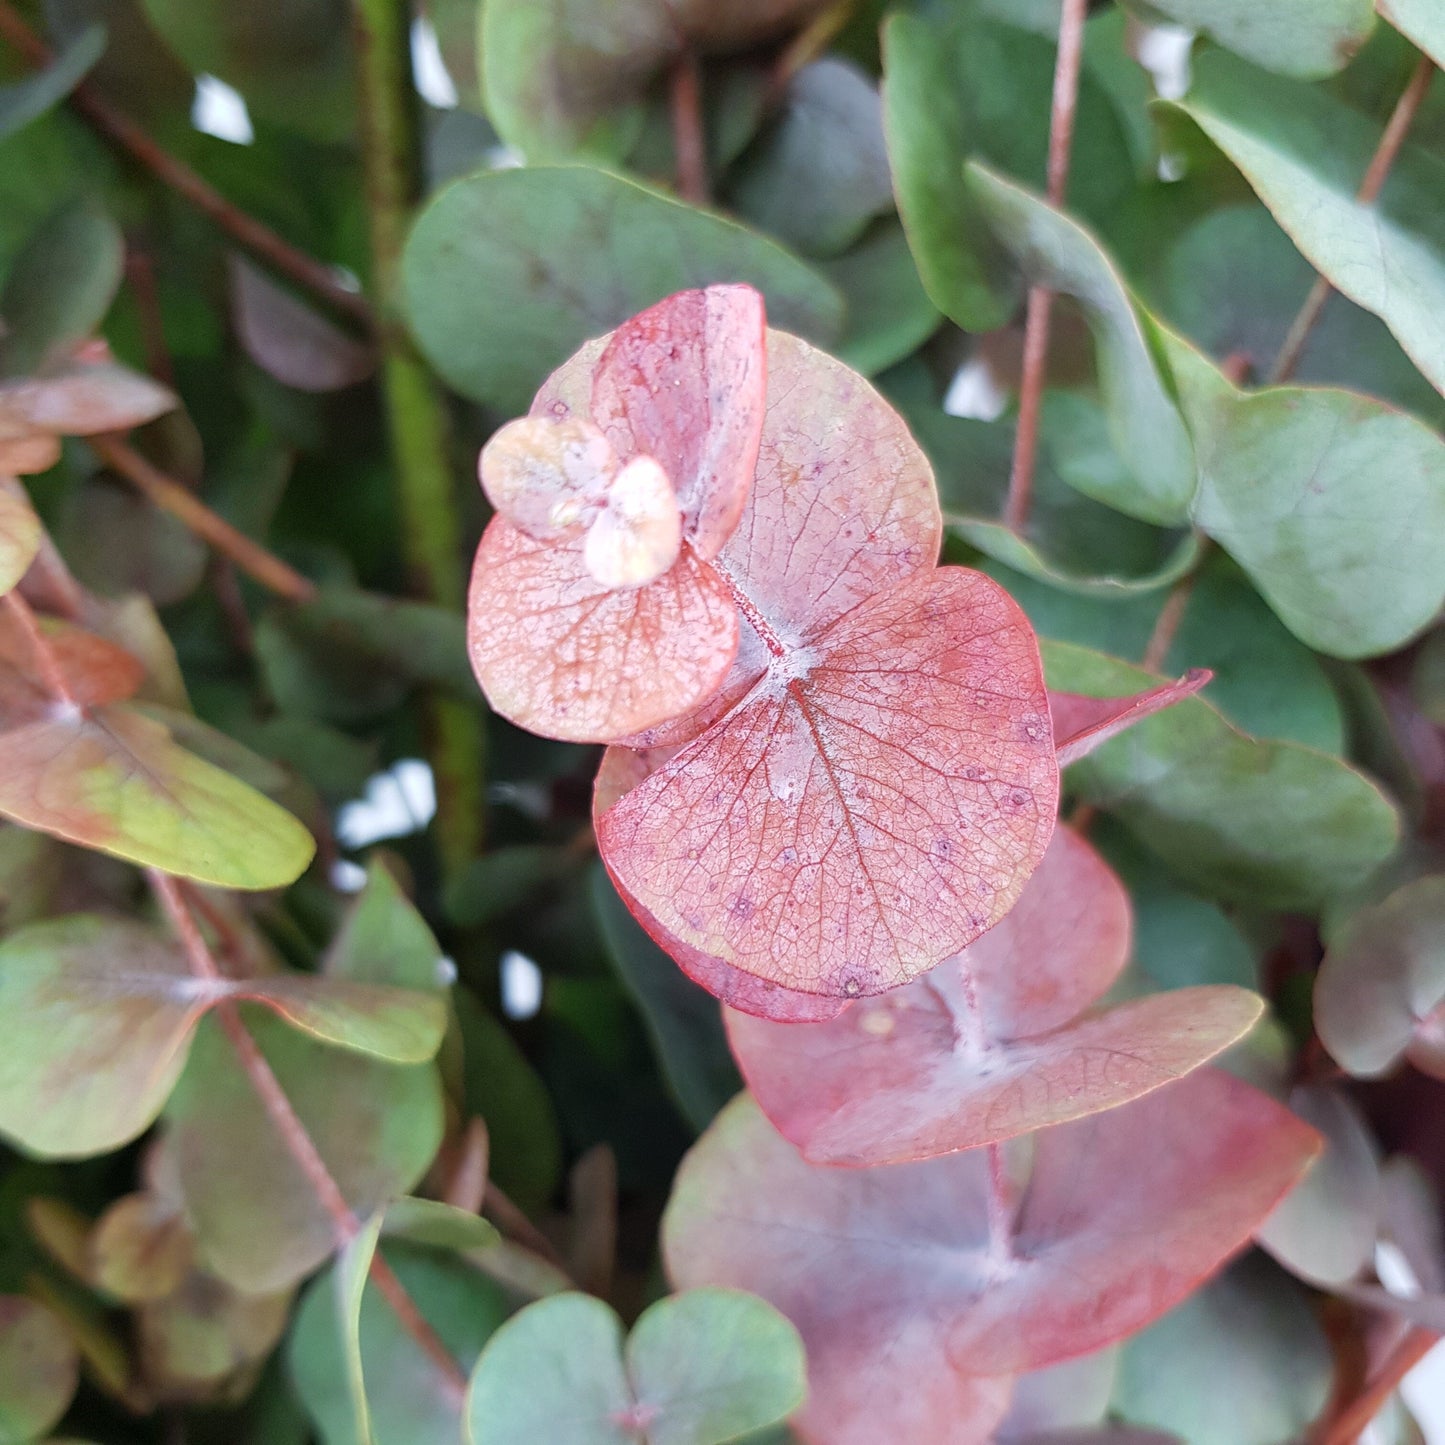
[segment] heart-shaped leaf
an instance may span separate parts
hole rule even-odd
[[[1445,309],[1445,222],[1435,201],[1445,183],[1445,163],[1406,140],[1377,202],[1365,204],[1355,198],[1381,137],[1376,124],[1337,99],[1326,89],[1261,75],[1245,64],[1217,54],[1201,57],[1188,98],[1180,106],[1234,162],[1302,252],[1337,289],[1384,320],[1409,356],[1439,390],[1445,390],[1445,345],[1430,319]]]
[[[78,1383],[79,1363],[76,1347],[62,1321],[45,1305],[21,1295],[0,1295],[0,1439],[18,1443],[43,1438],[67,1410]]]
[[[1445,1003],[1445,878],[1426,877],[1402,886],[1381,902],[1353,915],[1330,941],[1315,985],[1315,1024],[1329,1053],[1352,1075],[1369,1078],[1386,1074],[1406,1056],[1430,1074],[1445,1074],[1445,1040],[1440,1023],[1441,1005]]]
[[[0,813],[16,822],[172,874],[231,888],[261,889],[287,886],[309,865],[316,844],[298,820],[237,779],[177,746],[165,727],[120,703],[89,709],[61,708],[45,718],[0,733]]]
[[[522,412],[547,375],[587,340],[675,292],[723,282],[746,282],[764,294],[772,324],[827,342],[842,325],[842,299],[826,280],[768,239],[711,213],[699,211],[621,177],[587,167],[567,166],[477,173],[439,192],[417,219],[403,257],[403,279],[408,320],[425,354],[455,389],[509,413]]]
[[[739,1291],[708,1288],[660,1300],[641,1315],[624,1347],[622,1322],[604,1302],[575,1292],[557,1295],[530,1305],[497,1331],[479,1358],[468,1397],[468,1438],[477,1445],[529,1445],[544,1438],[552,1445],[722,1445],[785,1416],[803,1400],[805,1368],[797,1330],[762,1300]]]
[[[897,416],[861,379],[793,337],[769,334],[769,408],[753,490],[739,526],[714,563],[747,622],[736,664],[715,699],[695,717],[659,730],[673,743],[701,733],[616,801],[598,794],[596,827],[604,860],[640,919],[670,952],[687,950],[782,989],[840,999],[879,992],[924,971],[991,925],[1012,903],[1045,847],[1054,817],[1055,767],[1031,634],[1006,596],[975,572],[933,568],[940,523],[928,467]]]
[[[1259,1017],[1263,1004],[1255,995],[1231,987],[1176,990],[1086,1014],[1119,974],[1128,958],[1130,936],[1128,896],[1102,859],[1078,836],[1061,827],[1014,908],[976,943],[912,983],[819,1024],[776,1023],[728,1010],[728,1035],[750,1089],[773,1124],[813,1163],[870,1166],[924,1159],[992,1143],[1124,1104],[1193,1070],[1240,1038]]]
[[[1034,1137],[1032,1171],[1006,1254],[990,1238],[985,1150],[865,1171],[808,1166],[745,1095],[726,1109],[682,1164],[664,1222],[664,1252],[670,1275],[680,1288],[716,1283],[756,1291],[794,1321],[808,1351],[810,1395],[799,1421],[805,1432],[830,1441],[876,1440],[909,1425],[911,1438],[985,1440],[1006,1409],[1007,1383],[976,1378],[1040,1368],[1109,1343],[1153,1320],[1234,1252],[1304,1170],[1319,1147],[1315,1134],[1278,1105],[1228,1075],[1204,1070],[1127,1106],[1046,1131]]]
[[[1284,908],[1312,907],[1356,883],[1393,852],[1400,832],[1395,807],[1371,781],[1338,759],[1296,744],[1255,740],[1236,730],[1209,704],[1195,696],[1142,723],[1073,766],[1068,779],[1080,797],[1112,812],[1181,876],[1214,896]],[[1044,641],[1043,650],[1051,689],[1101,698],[1133,693],[1155,678],[1135,666],[1073,645]]]
[[[477,675],[495,710],[535,732],[581,741],[613,741],[692,711],[717,689],[737,653],[739,621],[729,586],[709,563],[738,526],[756,467],[766,393],[762,300],[748,287],[714,287],[671,297],[619,327],[594,358],[585,417],[574,416],[563,394],[582,379],[570,364],[537,396],[530,419],[505,427],[482,453],[482,479],[502,513],[489,526],[476,560],[469,603],[469,646]],[[634,466],[648,461],[675,490],[685,551],[673,546],[663,575],[642,576],[640,587],[601,574],[591,545],[612,511],[572,524],[572,512],[599,506]]]

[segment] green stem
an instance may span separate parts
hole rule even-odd
[[[435,604],[458,609],[464,602],[460,526],[449,459],[449,421],[443,393],[413,346],[400,314],[400,261],[406,233],[417,197],[418,155],[417,103],[409,52],[411,12],[407,0],[352,0],[359,69],[363,148],[372,253],[372,283],[380,325],[383,391],[401,515],[405,561],[419,591]],[[436,781],[438,846],[445,870],[455,872],[474,856],[482,844],[484,737],[479,710],[437,695],[426,699],[429,757]]]

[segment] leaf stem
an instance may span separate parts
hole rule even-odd
[[[769,108],[781,100],[793,78],[804,68],[823,55],[833,40],[847,25],[857,5],[857,0],[833,0],[832,4],[821,10],[794,37],[782,51],[769,77],[767,103]]]
[[[380,321],[382,380],[401,515],[405,559],[423,596],[435,604],[456,609],[464,604],[460,524],[449,457],[449,419],[445,398],[417,352],[405,328],[400,309],[400,265],[405,238],[417,192],[418,150],[415,87],[409,58],[410,10],[406,0],[351,0],[359,70],[363,150],[372,256],[372,280]],[[482,847],[484,735],[478,709],[434,694],[426,698],[429,758],[436,778],[438,846],[445,869],[454,874]]]
[[[685,201],[700,206],[708,204],[710,197],[707,169],[706,143],[701,94],[701,70],[696,52],[687,44],[674,61],[669,78],[669,96],[678,193]]]
[[[1014,1204],[1002,1143],[994,1142],[987,1145],[989,1181],[988,1210],[990,1256],[997,1266],[1014,1262]]]
[[[69,687],[67,680],[53,649],[39,627],[34,612],[16,589],[5,595],[4,602],[25,634],[47,686],[53,697],[66,707],[79,710],[79,705]]]
[[[224,999],[213,1007],[222,1028],[290,1156],[306,1178],[315,1198],[329,1217],[338,1249],[346,1248],[362,1227],[271,1067],[242,1020],[236,1003]],[[438,1368],[449,1392],[459,1401],[465,1394],[468,1380],[452,1354],[420,1312],[386,1261],[377,1253],[370,1264],[370,1278],[393,1309],[405,1329]],[[148,880],[185,951],[193,973],[199,978],[215,980],[223,976],[182,894],[178,880],[156,869],[147,869]]]
[[[1359,1437],[1379,1413],[1405,1376],[1440,1340],[1440,1335],[1420,1325],[1408,1330],[1365,1387],[1345,1408],[1334,1416],[1320,1436],[1320,1445],[1355,1445]]]
[[[1430,58],[1422,54],[1391,115],[1356,195],[1359,204],[1370,206],[1377,200],[1431,84],[1435,68]],[[1334,287],[1321,274],[1316,279],[1307,298],[1291,325],[1268,378],[1270,384],[1282,384],[1293,375],[1308,339]]]
[[[1016,439],[1003,520],[1012,531],[1021,531],[1028,519],[1031,503],[1048,351],[1053,292],[1048,287],[1032,286],[1028,293]],[[1051,205],[1062,208],[1066,195],[1088,0],[1063,0],[1053,87],[1047,172],[1047,196]]]
[[[158,508],[176,517],[196,535],[266,588],[292,602],[304,602],[316,597],[315,584],[203,504],[190,489],[168,477],[117,436],[95,436],[86,441],[107,465],[124,477]]]
[[[138,124],[106,98],[92,82],[83,81],[70,93],[69,102],[97,131],[185,199],[252,255],[326,302],[331,308],[371,328],[372,313],[364,298],[341,283],[331,268],[288,243],[268,226],[233,205],[197,173],[159,145]],[[0,0],[0,35],[37,68],[51,63],[50,48],[33,32],[9,0]]]

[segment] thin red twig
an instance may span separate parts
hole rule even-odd
[[[165,475],[119,437],[96,436],[86,440],[106,464],[126,478],[155,505],[174,516],[217,551],[271,591],[292,601],[304,602],[316,596],[315,584],[203,504],[189,489]]]
[[[290,1156],[304,1174],[313,1194],[330,1219],[338,1248],[346,1248],[358,1234],[361,1227],[335,1179],[254,1038],[247,1029],[234,1002],[222,1001],[214,1009],[222,1028]],[[377,1253],[370,1262],[370,1277],[406,1329],[437,1367],[448,1389],[460,1400],[468,1387],[465,1374],[384,1259]],[[151,868],[147,876],[185,951],[193,973],[199,978],[216,979],[222,975],[174,877]]]
[[[1440,1335],[1417,1325],[1408,1331],[1359,1395],[1331,1421],[1320,1438],[1320,1445],[1353,1445],[1388,1401],[1405,1376],[1439,1341]]]
[[[687,45],[674,62],[670,78],[670,102],[678,193],[691,204],[706,205],[709,200],[705,130],[702,109],[700,65],[695,51]]]
[[[373,313],[365,298],[341,284],[330,268],[293,246],[271,228],[233,205],[202,177],[155,142],[134,120],[119,109],[91,82],[81,82],[69,96],[69,101],[100,133],[187,200],[247,251],[371,331],[374,327]],[[34,66],[49,65],[52,53],[8,0],[0,0],[0,34]]]
[[[1360,204],[1371,205],[1377,200],[1414,120],[1429,90],[1435,68],[1429,57],[1422,55],[1391,115],[1356,195]],[[1291,325],[1269,376],[1270,384],[1283,383],[1294,373],[1306,343],[1333,289],[1331,283],[1323,276],[1318,276],[1306,300]]]
[[[1010,530],[1020,531],[1027,520],[1031,505],[1040,416],[1046,373],[1053,292],[1047,287],[1033,286],[1028,295],[1017,432],[1004,518]],[[1046,193],[1051,204],[1061,208],[1066,198],[1088,0],[1063,0],[1052,99]]]

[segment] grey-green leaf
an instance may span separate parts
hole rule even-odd
[[[0,87],[0,140],[17,131],[55,106],[77,86],[105,51],[106,39],[105,27],[94,25],[82,29],[44,70]]]
[[[1306,257],[1340,291],[1382,318],[1436,390],[1445,391],[1445,338],[1436,320],[1445,310],[1445,209],[1438,198],[1445,193],[1445,162],[1406,141],[1377,203],[1367,206],[1354,198],[1381,137],[1376,124],[1320,87],[1269,77],[1222,54],[1201,57],[1190,94],[1181,106],[1238,167]]]
[[[542,380],[586,340],[604,333],[670,293],[720,282],[749,282],[765,295],[770,323],[826,345],[842,326],[843,299],[824,278],[772,241],[727,219],[686,205],[622,177],[586,167],[561,166],[478,173],[444,188],[424,209],[408,240],[403,259],[404,304],[411,327],[427,358],[460,393],[512,413],[524,411]]]

